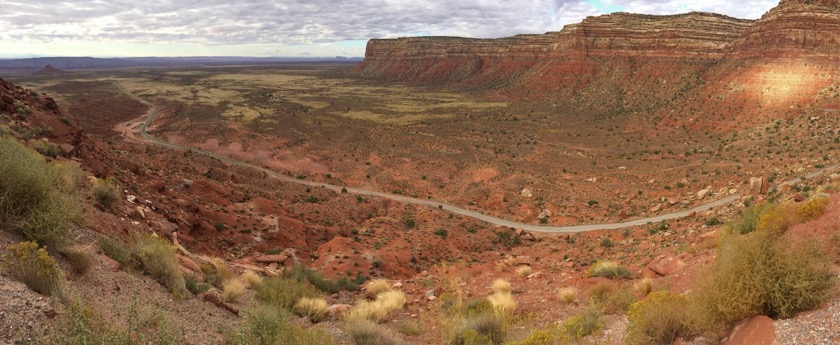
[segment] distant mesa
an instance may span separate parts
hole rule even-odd
[[[65,71],[56,68],[49,64],[47,64],[40,70],[34,73],[35,74],[55,74],[64,73]]]

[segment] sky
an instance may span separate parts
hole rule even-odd
[[[777,0],[451,0],[146,0],[1,0],[0,18],[0,58],[44,56],[85,56],[108,57],[141,56],[232,56],[363,57],[367,39],[438,35],[489,38],[503,37],[518,34],[558,31],[566,24],[579,22],[586,17],[621,11],[650,14],[673,14],[697,11],[720,13],[739,18],[756,19],[777,4]]]

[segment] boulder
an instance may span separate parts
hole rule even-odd
[[[726,339],[722,343],[726,345],[770,345],[774,344],[775,338],[775,330],[773,320],[766,316],[761,315],[749,318],[734,328]]]
[[[681,270],[686,267],[685,262],[676,257],[672,256],[665,257],[661,256],[655,260],[646,267],[660,276],[667,276],[677,272]]]
[[[710,190],[708,189],[704,189],[697,192],[696,195],[698,199],[702,199],[706,197],[709,194]]]

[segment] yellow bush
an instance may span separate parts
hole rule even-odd
[[[646,299],[632,304],[627,313],[629,323],[625,339],[626,344],[671,344],[679,338],[692,335],[695,331],[695,322],[688,306],[689,302],[685,296],[664,291],[651,292]]]
[[[327,316],[328,304],[323,298],[313,298],[303,297],[295,305],[293,309],[297,315],[309,318],[309,320],[315,323],[322,321]]]
[[[39,248],[36,243],[32,241],[9,245],[3,256],[2,264],[9,272],[11,277],[23,283],[36,292],[47,295],[58,295],[63,292],[63,282],[60,269],[56,262],[48,253],[44,248]]]
[[[827,206],[829,201],[829,197],[818,197],[810,200],[804,204],[797,207],[796,212],[797,216],[803,221],[810,221],[818,219],[824,212]]]
[[[781,233],[786,231],[789,227],[799,222],[793,208],[786,206],[772,205],[767,207],[763,213],[759,216],[756,227],[756,230],[763,231],[768,231],[774,233]]]
[[[366,295],[370,298],[375,298],[377,295],[390,289],[390,284],[386,280],[382,279],[376,279],[378,280],[373,280],[366,285],[365,290]]]
[[[233,279],[229,279],[224,281],[222,285],[222,300],[226,302],[235,302],[244,292],[247,288],[246,283],[240,279],[235,278]]]
[[[567,304],[577,303],[578,297],[578,289],[571,287],[565,287],[557,290],[557,297],[560,302]]]
[[[491,288],[494,293],[511,293],[511,284],[508,282],[502,279],[496,279],[492,284]]]

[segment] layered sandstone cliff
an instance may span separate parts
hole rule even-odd
[[[775,111],[792,117],[791,106],[809,104],[826,88],[840,81],[840,0],[784,0],[756,22],[714,14],[697,12],[679,15],[661,16],[620,13],[586,18],[580,23],[568,25],[558,32],[493,39],[476,39],[449,37],[424,37],[372,40],[368,43],[365,60],[354,70],[358,76],[377,80],[442,84],[477,90],[490,90],[494,96],[509,98],[549,99],[554,104],[598,112],[643,111],[659,119],[678,118],[674,122],[697,121],[721,123],[737,118],[756,118]]]

